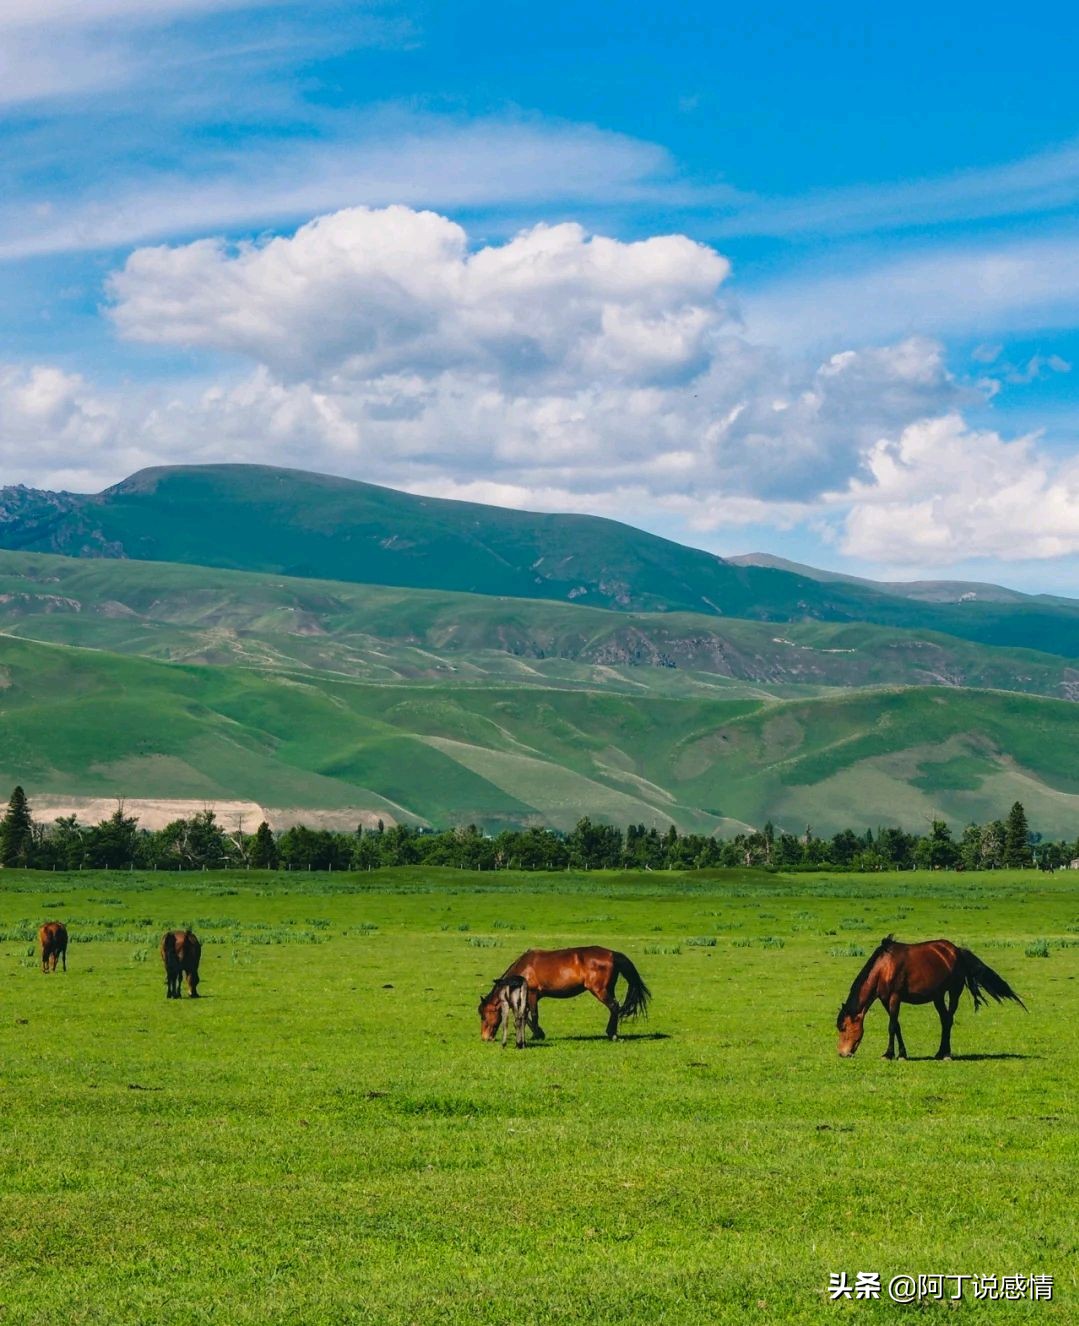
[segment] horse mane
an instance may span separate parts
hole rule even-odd
[[[857,1009],[857,993],[863,983],[879,960],[890,948],[894,942],[894,934],[888,934],[881,942],[867,960],[853,981],[847,996],[840,1008],[837,1017],[837,1030],[842,1030],[842,1025],[845,1018],[856,1015]]]

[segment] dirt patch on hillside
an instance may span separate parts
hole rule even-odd
[[[299,824],[312,828],[354,831],[358,825],[373,829],[381,818],[387,828],[397,822],[386,811],[352,807],[329,809],[300,807],[278,808],[262,806],[252,801],[229,800],[146,798],[124,798],[124,813],[135,817],[143,829],[158,830],[175,820],[209,809],[214,812],[218,823],[229,833],[240,828],[246,833],[253,832],[263,819],[276,831]],[[57,818],[75,815],[82,824],[96,824],[112,815],[117,807],[117,799],[54,795],[34,798],[31,811],[38,822],[48,823]]]

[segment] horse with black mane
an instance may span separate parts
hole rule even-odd
[[[38,932],[41,966],[43,972],[55,972],[58,960],[62,960],[62,969],[66,973],[66,952],[68,944],[68,933],[63,923],[56,921],[43,923]]]
[[[889,1015],[889,1040],[884,1059],[894,1059],[897,1043],[899,1059],[908,1057],[899,1022],[900,1004],[934,1003],[941,1021],[941,1042],[935,1057],[939,1060],[951,1059],[951,1031],[957,1004],[965,987],[970,991],[976,1012],[987,994],[998,1003],[1005,999],[1025,1005],[1004,979],[969,950],[942,939],[910,944],[899,942],[891,934],[882,941],[856,977],[837,1017],[838,1052],[841,1057],[853,1057],[862,1039],[866,1011],[878,999]]]
[[[167,983],[167,998],[181,998],[182,981],[185,977],[191,998],[198,997],[199,967],[201,943],[190,929],[165,932],[161,944],[161,955],[165,966]]]
[[[610,1012],[606,1032],[609,1039],[617,1039],[620,1020],[646,1015],[650,994],[634,964],[625,954],[595,945],[550,951],[530,949],[520,956],[494,983],[490,992],[482,997],[479,1006],[482,1040],[489,1041],[494,1038],[503,1017],[501,987],[514,976],[523,978],[527,986],[528,1019],[535,1039],[545,1039],[538,1018],[538,1001],[542,998],[571,998],[586,992],[593,994]],[[627,988],[624,1001],[620,1004],[615,997],[615,986],[620,976],[626,980]]]

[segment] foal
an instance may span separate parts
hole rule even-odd
[[[500,1014],[502,1021],[502,1047],[506,1048],[509,1018],[512,1011],[515,1029],[516,1048],[521,1049],[525,1047],[525,1031],[529,1017],[527,980],[519,975],[513,975],[496,981],[496,988],[499,994]]]
[[[976,1012],[987,994],[997,1002],[1007,999],[1026,1007],[1006,981],[970,951],[943,939],[912,944],[897,942],[891,934],[882,941],[854,981],[837,1017],[839,1056],[852,1058],[862,1040],[865,1014],[874,1001],[879,1000],[889,1013],[889,1039],[885,1059],[894,1059],[897,1042],[899,1059],[908,1057],[899,1023],[900,1003],[921,1004],[933,1002],[941,1021],[941,1040],[936,1059],[951,1059],[950,1035],[956,1008],[964,987],[970,990]]]

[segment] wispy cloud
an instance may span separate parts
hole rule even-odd
[[[0,259],[76,250],[111,249],[154,239],[224,229],[285,224],[346,205],[396,203],[445,209],[567,205],[602,198],[607,205],[679,197],[677,177],[669,154],[653,144],[586,125],[523,119],[456,120],[386,110],[331,126],[331,135],[206,152],[197,168],[110,180],[107,190],[88,181],[78,194],[38,186],[0,207]]]
[[[970,222],[1060,211],[1079,203],[1079,139],[1015,161],[933,177],[893,183],[876,183],[807,193],[797,197],[757,197],[732,209],[727,215],[718,217],[708,228],[716,238],[751,235],[785,237],[812,235],[846,236],[900,230],[952,222]]]
[[[851,270],[792,275],[744,296],[743,308],[751,333],[764,339],[781,338],[785,344],[815,345],[857,338],[860,342],[885,340],[914,331],[929,335],[987,335],[1074,327],[1079,306],[1079,232],[1071,229],[1033,240],[1002,237],[993,242],[940,244],[903,257],[866,262]]]

